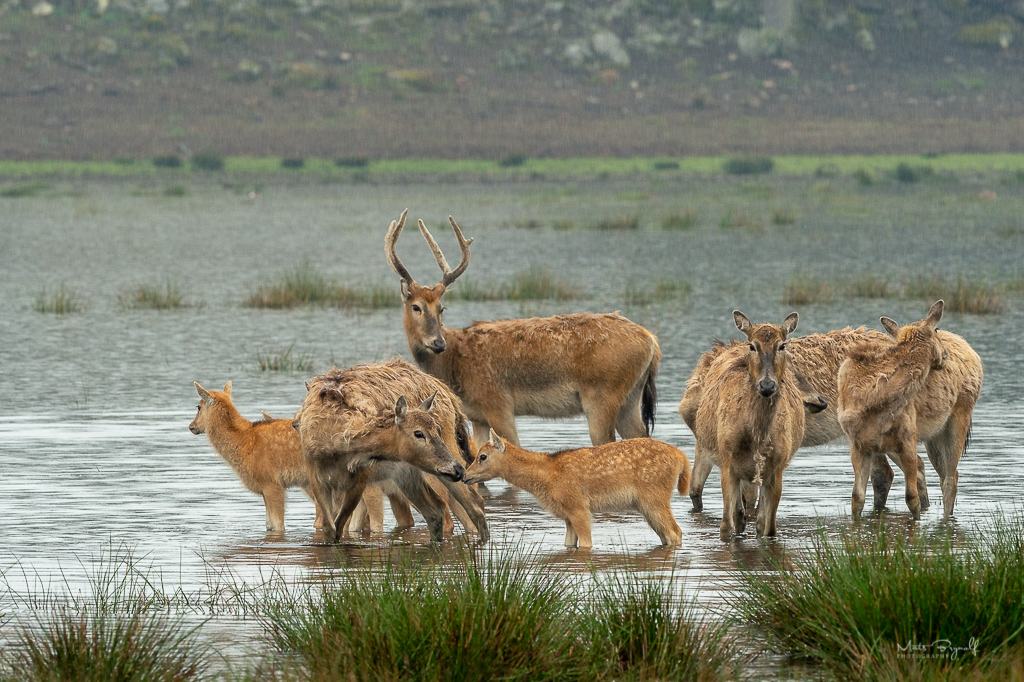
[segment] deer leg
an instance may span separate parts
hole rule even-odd
[[[759,504],[757,523],[757,534],[760,536],[775,537],[777,533],[777,513],[782,491],[782,468],[773,466],[768,459],[768,471],[762,473],[761,500]]]
[[[324,541],[331,544],[336,540],[338,531],[334,524],[335,513],[334,500],[334,487],[325,486],[317,474],[318,470],[314,468],[310,477],[309,491],[321,513],[322,529]]]
[[[852,498],[851,515],[856,519],[861,515],[865,502],[867,484],[874,458],[872,454],[862,452],[855,443],[851,441],[851,460],[854,470],[854,484]]]
[[[961,400],[954,407],[950,418],[940,433],[925,444],[928,457],[939,476],[943,498],[944,516],[948,518],[952,515],[957,491],[958,475],[958,464],[966,445],[966,440],[970,430],[973,405]]]
[[[930,505],[925,475],[926,473],[924,459],[917,454],[917,489],[922,511],[926,510]]]
[[[640,403],[643,390],[642,382],[630,392],[619,407],[616,422],[616,429],[622,439],[649,437],[646,426],[643,421]]]
[[[307,485],[302,487],[303,491],[314,501],[315,509],[314,529],[323,529],[324,510],[314,496],[310,486]]]
[[[496,433],[507,441],[518,447],[520,446],[512,407],[510,405],[508,408],[496,413],[490,413],[486,415],[487,421],[489,428],[493,428]],[[482,442],[489,440],[489,431],[485,434]],[[478,445],[482,443],[478,439]],[[476,428],[474,425],[474,435]]]
[[[873,465],[870,476],[874,495],[874,511],[879,513],[884,510],[891,485],[894,477],[894,473],[888,462],[888,459],[883,455],[873,456]]]
[[[920,518],[921,506],[917,483],[917,466],[916,439],[911,433],[909,436],[898,441],[895,452],[898,458],[900,466],[904,473],[906,486],[905,495],[907,506],[915,520]]]
[[[347,524],[353,512],[361,500],[366,484],[367,478],[365,475],[354,478],[348,490],[346,490],[344,500],[340,511],[335,518],[332,525],[336,529],[343,529]],[[327,535],[327,530],[325,526],[325,539]]]
[[[396,528],[412,528],[415,524],[408,500],[399,495],[388,495],[390,507],[396,519]]]
[[[471,523],[480,537],[481,542],[489,541],[489,531],[485,514],[483,498],[475,489],[460,482],[450,481],[443,479],[439,479],[444,485],[453,499],[460,505],[468,516]],[[460,518],[466,530],[470,533],[470,526]]]
[[[269,485],[263,488],[262,496],[265,504],[266,518],[266,529],[269,531],[284,531],[285,499],[285,490],[283,486],[277,485]]]
[[[352,520],[351,527],[353,531],[383,532],[383,497],[380,487],[371,484],[366,487]]]
[[[424,516],[430,532],[432,541],[442,541],[444,533],[445,502],[427,483],[419,470],[412,469],[409,473],[396,479],[396,483],[413,506]]]
[[[618,402],[613,400],[613,396],[596,391],[581,391],[580,394],[583,410],[587,420],[591,439],[594,446],[615,442],[615,426],[618,415]]]
[[[656,499],[652,498],[643,501],[640,506],[641,512],[648,523],[660,538],[663,545],[668,546],[677,546],[681,544],[682,533],[672,513],[669,501],[671,494],[671,487],[668,497]]]
[[[564,545],[568,547],[576,547],[578,542],[578,537],[574,530],[571,522],[565,518],[566,532]]]
[[[727,542],[733,535],[737,535],[743,532],[745,528],[745,522],[743,514],[740,483],[738,475],[734,474],[728,464],[720,463],[721,469],[723,504],[723,512],[720,530],[720,537],[723,542]]]
[[[694,461],[691,473],[691,478],[689,490],[689,494],[692,504],[692,508],[694,512],[699,512],[703,510],[702,494],[706,481],[710,474],[714,465],[714,458],[711,453],[700,447],[699,443],[695,445],[694,454]]]
[[[757,509],[759,493],[759,486],[751,481],[743,481],[740,485],[742,503],[744,519],[749,520],[755,517]]]
[[[572,529],[578,539],[578,546],[582,549],[588,549],[592,548],[592,539],[590,525],[590,513],[585,508],[581,507],[568,513],[568,519],[567,523],[571,523]]]

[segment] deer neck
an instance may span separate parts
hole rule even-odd
[[[750,424],[751,430],[756,440],[762,440],[768,438],[776,419],[780,406],[784,399],[784,394],[789,388],[787,380],[789,378],[781,374],[776,376],[777,388],[775,394],[770,397],[765,397],[759,394],[756,384],[751,384],[750,401],[751,399]]]
[[[443,334],[447,348],[441,354],[435,353],[424,345],[413,341],[410,335],[409,340],[409,347],[418,368],[424,372],[435,377],[460,394],[455,363],[462,337],[462,330],[445,328]]]
[[[496,468],[499,476],[515,486],[519,487],[536,496],[544,495],[554,483],[554,474],[555,464],[551,456],[543,453],[534,452],[506,443],[504,457]]]
[[[222,403],[216,421],[206,432],[209,439],[215,450],[236,470],[248,468],[248,457],[251,449],[249,441],[251,437],[253,428],[252,423],[241,416],[233,406]]]

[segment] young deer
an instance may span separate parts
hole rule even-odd
[[[476,461],[467,468],[465,480],[469,484],[500,477],[534,495],[545,509],[566,522],[565,546],[591,548],[591,512],[639,511],[665,545],[680,545],[681,531],[672,514],[670,502],[674,487],[684,496],[687,492],[690,472],[689,461],[682,451],[663,442],[647,438],[635,438],[592,447],[566,450],[550,454],[527,451],[503,439],[491,428],[488,441],[481,446]]]
[[[839,423],[850,440],[855,479],[852,500],[852,514],[857,517],[863,509],[868,474],[887,454],[903,468],[906,480],[906,502],[914,518],[919,518],[922,507],[918,492],[917,441],[925,441],[928,456],[940,478],[945,516],[950,517],[954,509],[958,478],[957,466],[969,436],[973,408],[980,391],[983,375],[981,359],[961,337],[935,329],[944,311],[944,302],[940,300],[932,305],[926,319],[901,327],[889,317],[880,318],[883,326],[896,343],[866,343],[852,349],[839,371]]]
[[[750,499],[750,486],[762,485],[756,511],[756,528],[758,535],[775,536],[777,531],[776,518],[782,490],[782,474],[802,442],[805,420],[803,394],[787,366],[787,336],[797,328],[798,313],[790,313],[780,326],[769,324],[752,325],[743,313],[734,310],[733,316],[737,327],[747,338],[749,344],[732,346],[721,353],[708,368],[694,423],[694,432],[698,446],[721,465],[723,508],[720,536],[723,542],[745,530],[744,496]]]
[[[189,426],[190,431],[195,435],[206,434],[214,448],[233,468],[246,488],[263,497],[266,511],[266,529],[273,531],[284,531],[285,488],[300,487],[312,498],[309,482],[309,471],[300,449],[298,435],[292,426],[292,420],[267,418],[257,422],[250,422],[240,415],[231,399],[231,382],[227,381],[223,391],[207,391],[197,382],[193,382],[199,397],[197,413]],[[322,508],[317,504],[314,527],[322,527]]]
[[[468,267],[472,239],[465,239],[454,219],[448,218],[460,246],[461,261],[453,271],[421,219],[417,224],[443,273],[442,280],[432,287],[419,286],[397,256],[396,244],[405,224],[407,209],[398,222],[392,221],[386,239],[386,255],[389,265],[400,277],[404,307],[403,324],[412,355],[419,368],[443,381],[458,395],[473,426],[477,444],[485,441],[489,427],[514,444],[519,444],[515,422],[516,415],[564,418],[585,414],[594,446],[614,441],[616,430],[624,439],[648,436],[653,427],[656,404],[655,376],[661,355],[655,335],[617,314],[575,314],[550,317],[479,322],[461,330],[443,327],[443,294]]]
[[[425,517],[435,540],[443,537],[445,503],[416,469],[437,475],[453,498],[452,511],[464,510],[467,530],[475,529],[485,541],[489,536],[481,497],[461,481],[465,464],[472,460],[473,454],[458,400],[443,384],[398,359],[380,363],[357,365],[348,369],[335,369],[313,379],[294,423],[299,432],[302,451],[311,471],[312,493],[324,509],[324,538],[332,543],[356,507],[367,483],[390,478]],[[407,407],[406,396],[422,401],[417,409]]]

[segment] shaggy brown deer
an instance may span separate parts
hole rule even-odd
[[[867,342],[888,342],[888,337],[883,333],[862,327],[856,329],[846,328],[825,333],[816,333],[789,339],[787,345],[788,361],[804,396],[805,410],[805,426],[801,448],[825,444],[844,436],[837,417],[838,391],[837,374],[848,350],[856,345]],[[745,345],[737,340],[728,345],[717,340],[711,350],[703,354],[688,380],[686,389],[677,409],[681,417],[693,432],[697,412],[708,368],[721,353],[732,346]],[[703,487],[716,461],[697,446],[695,450],[690,494],[694,510],[701,512]],[[891,468],[883,457],[876,461],[871,477],[875,493],[875,508],[881,510],[884,506],[893,476]],[[923,506],[927,507],[928,499],[923,460],[918,458],[918,487]],[[755,490],[746,492],[748,497],[757,497]]]
[[[983,376],[981,358],[960,336],[935,329],[944,311],[944,302],[940,300],[931,306],[926,319],[901,327],[891,318],[881,317],[882,325],[896,343],[864,343],[851,349],[838,374],[839,398],[838,421],[851,443],[851,455],[855,476],[852,504],[853,515],[858,516],[863,508],[868,474],[887,454],[900,465],[906,477],[906,502],[914,518],[919,518],[922,504],[918,493],[917,442],[924,441],[928,457],[939,476],[945,517],[951,516],[955,505],[958,477],[957,467],[969,437],[973,408],[980,393]]]
[[[564,418],[585,414],[594,446],[614,441],[616,430],[624,438],[645,437],[653,427],[656,404],[655,377],[661,354],[655,335],[617,314],[584,313],[538,318],[477,322],[464,329],[444,328],[442,297],[469,265],[471,239],[466,239],[454,219],[448,217],[462,253],[459,264],[453,271],[421,219],[418,224],[442,272],[442,280],[431,288],[418,285],[396,254],[396,244],[405,223],[407,209],[397,222],[392,220],[386,239],[386,255],[389,265],[400,277],[404,307],[403,325],[415,363],[424,371],[444,381],[461,399],[478,443],[485,441],[490,427],[512,444],[519,444],[515,422],[516,415]]]
[[[488,441],[480,447],[476,461],[467,468],[465,480],[469,484],[500,477],[534,495],[545,509],[566,522],[565,546],[591,548],[592,544],[590,525],[592,512],[639,511],[665,545],[680,545],[681,532],[669,505],[674,488],[685,496],[689,485],[690,467],[686,454],[671,445],[648,438],[629,439],[587,448],[571,449],[549,454],[529,451],[503,439],[491,428]]]
[[[733,315],[737,328],[747,337],[748,345],[736,345],[722,351],[708,367],[693,427],[698,447],[721,465],[723,508],[720,536],[723,542],[745,530],[744,496],[749,503],[751,487],[760,484],[761,493],[756,512],[756,528],[758,535],[774,536],[777,532],[776,517],[781,494],[783,473],[802,442],[805,421],[803,395],[794,374],[788,369],[787,337],[798,325],[798,313],[790,313],[780,326],[769,324],[752,325],[743,313],[734,310]]]
[[[332,543],[355,509],[367,482],[391,479],[414,506],[422,512],[435,539],[443,537],[444,501],[434,492],[417,469],[437,475],[451,494],[455,511],[460,504],[483,541],[489,539],[482,499],[477,492],[460,482],[465,467],[474,457],[459,400],[444,384],[399,359],[356,366],[346,369],[334,369],[313,379],[294,422],[300,436],[302,452],[311,470],[312,493],[324,509],[324,539]],[[419,402],[419,408],[408,408],[407,398]]]
[[[312,497],[309,481],[309,471],[300,449],[299,440],[290,420],[269,418],[265,413],[262,421],[252,422],[242,417],[231,400],[231,382],[227,381],[222,391],[207,391],[197,382],[193,382],[200,399],[196,415],[188,427],[195,435],[206,434],[212,446],[233,468],[246,488],[263,497],[266,513],[266,529],[273,531],[284,531],[286,488],[299,487]],[[322,527],[322,508],[317,504],[314,527]]]

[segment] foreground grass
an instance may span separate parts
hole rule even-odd
[[[1019,533],[1020,519],[1001,520],[986,538],[975,533],[956,545],[951,536],[937,539],[914,535],[907,537],[903,529],[882,525],[876,529],[856,526],[836,537],[819,534],[809,555],[791,567],[777,566],[769,573],[746,572],[740,575],[750,596],[739,603],[745,620],[771,636],[772,648],[781,653],[821,664],[840,679],[986,679],[1000,671],[1011,673],[1024,651],[1024,539]]]
[[[250,294],[243,304],[249,307],[264,308],[290,308],[305,305],[311,305],[374,309],[401,306],[401,297],[394,284],[379,283],[368,288],[357,289],[344,286],[330,279],[314,265],[307,262],[281,274],[276,281],[262,285]]]
[[[712,626],[697,621],[687,612],[681,612],[670,580],[649,580],[627,569],[597,587],[588,603],[579,599],[583,578],[538,569],[523,557],[488,559],[463,550],[455,564],[441,567],[392,560],[379,567],[365,567],[309,588],[303,594],[280,594],[268,611],[266,626],[279,650],[292,658],[295,676],[312,680],[494,680],[728,679],[736,673],[738,659],[724,625]]]

